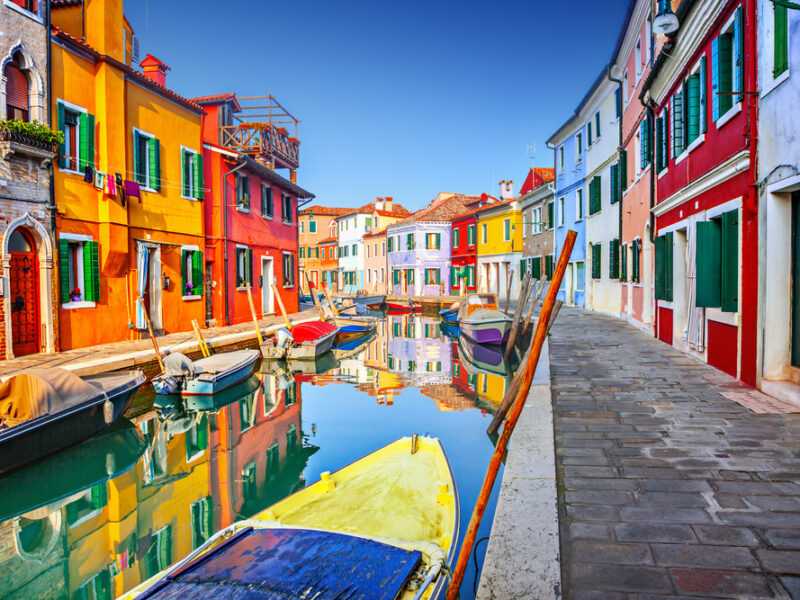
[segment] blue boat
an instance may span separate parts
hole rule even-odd
[[[444,309],[439,312],[441,318],[445,323],[452,324],[458,324],[459,320],[458,315],[459,310],[456,306],[456,308],[452,308]]]

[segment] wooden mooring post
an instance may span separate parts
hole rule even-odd
[[[521,286],[521,292],[515,309],[510,332],[505,349],[504,358],[508,360],[514,349],[519,333],[521,322],[522,313],[526,304],[532,280],[532,271],[527,272]]]

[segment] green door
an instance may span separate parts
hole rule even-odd
[[[792,294],[792,365],[796,367],[800,367],[800,193],[794,192],[792,199]]]

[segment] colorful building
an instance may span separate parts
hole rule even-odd
[[[270,145],[250,146],[251,138],[243,133],[247,127],[247,113],[233,93],[195,98],[196,103],[203,107],[203,160],[207,189],[204,202],[206,257],[199,257],[200,275],[205,274],[207,283],[206,322],[226,325],[252,320],[247,289],[252,293],[257,316],[264,316],[276,313],[278,306],[274,297],[274,284],[288,312],[298,311],[298,202],[312,198],[312,194],[278,173],[277,168],[287,169],[292,179],[299,162],[299,141],[274,127],[270,130],[274,137],[267,137],[282,150],[288,146],[295,149],[287,156]],[[282,142],[273,141],[281,135]]]
[[[466,292],[477,292],[477,218],[475,213],[478,208],[472,207],[465,212],[455,216],[451,224],[451,268],[450,279],[451,293],[460,294],[462,289]]]
[[[526,262],[525,269],[532,272],[533,279],[551,278],[554,268],[554,183],[555,169],[531,168],[531,175],[535,171],[539,172],[537,182],[529,184],[527,179],[520,192],[520,208],[522,212],[523,244],[523,257]]]
[[[55,264],[54,214],[50,196],[51,166],[57,148],[47,137],[47,126],[50,118],[48,90],[48,47],[49,41],[47,3],[13,0],[0,4],[0,46],[0,122],[7,120],[33,125],[37,123],[42,125],[43,132],[12,130],[0,125],[0,260],[2,264],[0,275],[0,360],[40,352],[54,352],[58,346],[58,293]]]
[[[451,221],[456,216],[478,201],[478,197],[449,193],[440,193],[427,207],[415,213],[407,219],[390,226],[387,231],[388,266],[391,277],[390,293],[402,296],[433,296],[450,294],[450,277]]]
[[[338,232],[335,217],[345,214],[350,210],[345,208],[337,208],[319,205],[314,205],[299,211],[299,268],[301,289],[308,292],[307,276],[315,287],[319,287],[324,280],[322,264],[326,258],[322,254],[323,250],[320,246],[321,241],[336,237]]]
[[[478,233],[477,246],[477,255],[478,287],[481,292],[497,294],[499,300],[504,301],[508,298],[518,298],[521,288],[520,284],[525,265],[522,260],[523,241],[521,205],[518,198],[514,197],[512,181],[501,181],[501,201],[487,204],[476,211]]]
[[[449,384],[451,376],[452,342],[441,333],[439,319],[418,315],[399,315],[388,317],[389,331],[387,365],[389,370],[414,378],[415,385],[423,386],[428,385]]]
[[[156,333],[189,330],[193,319],[204,320],[202,273],[194,268],[205,246],[202,201],[205,193],[200,134],[202,107],[166,88],[168,66],[149,54],[141,63],[145,73],[133,69],[133,31],[124,16],[122,0],[89,0],[79,3],[53,3],[51,52],[53,124],[65,134],[54,176],[59,265],[60,348],[68,349],[142,336],[147,330],[146,312]]]
[[[333,291],[339,291],[338,282],[338,237],[334,236],[321,240],[318,243],[320,250],[319,266],[321,271],[323,284]]]
[[[366,234],[363,237],[363,242],[365,253],[365,285],[368,292],[375,294],[386,294],[388,289],[388,262],[386,248],[386,228],[382,228]]]
[[[766,0],[759,0],[757,4],[758,88],[761,92],[758,114],[758,163],[761,218],[759,222],[759,251],[761,270],[759,280],[759,306],[758,321],[759,343],[757,376],[759,387],[770,395],[797,402],[800,397],[800,143],[800,120],[795,107],[800,97],[800,12]]]
[[[756,141],[758,137],[756,58],[756,0],[721,3],[690,3],[688,10],[679,10],[680,29],[676,37],[665,45],[643,90],[654,100],[654,158],[656,171],[655,242],[655,295],[657,302],[656,326],[659,339],[754,386],[757,381],[757,347],[759,260],[758,246],[759,214],[756,169]]]

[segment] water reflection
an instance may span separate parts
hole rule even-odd
[[[499,404],[508,384],[507,365],[496,365],[479,353],[471,352],[443,334],[437,318],[418,315],[398,315],[379,322],[375,334],[358,348],[332,353],[316,363],[264,364],[254,378],[217,396],[187,400],[158,398],[149,410],[80,445],[0,478],[0,598],[114,598],[182,558],[220,529],[252,515],[317,478],[321,470],[338,468],[383,444],[413,432],[431,432],[442,437],[449,454],[465,506],[471,506],[492,446],[485,436],[486,414]],[[363,409],[364,395],[372,399],[373,412]],[[304,391],[313,397],[311,408],[304,408]]]

